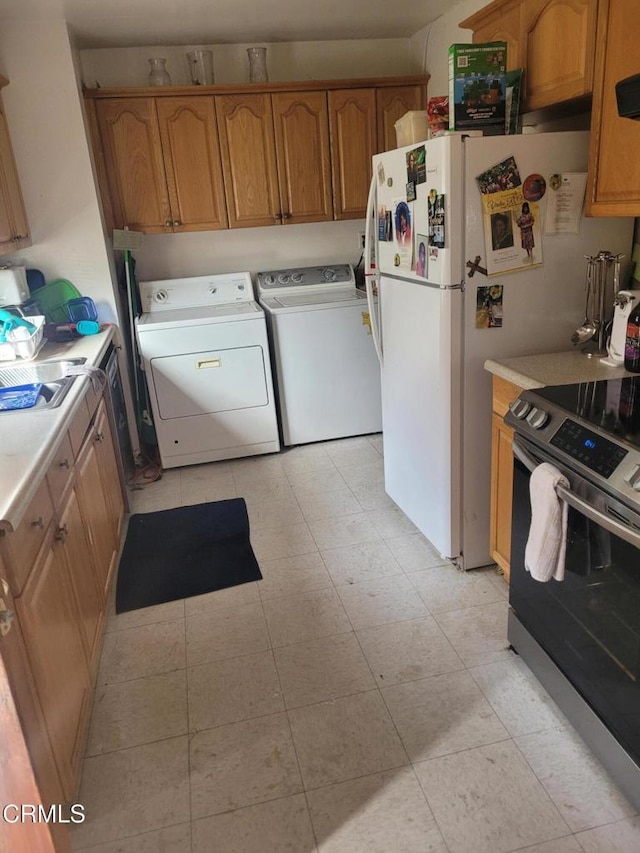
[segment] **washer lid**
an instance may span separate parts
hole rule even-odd
[[[135,320],[139,332],[154,331],[179,327],[233,322],[259,319],[265,316],[261,307],[254,301],[246,302],[228,303],[205,307],[178,309],[147,314],[143,314]]]
[[[344,307],[350,304],[357,304],[366,300],[366,294],[353,287],[345,289],[321,290],[314,289],[310,292],[285,294],[276,296],[263,296],[262,304],[273,312],[284,309],[305,309],[337,307]]]

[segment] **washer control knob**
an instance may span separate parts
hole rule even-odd
[[[548,413],[541,409],[533,407],[526,417],[527,421],[532,428],[538,430],[545,426],[549,419]]]
[[[162,289],[155,292],[153,296],[153,300],[157,303],[161,304],[166,303],[169,297],[167,291]]]
[[[236,286],[239,291],[244,291],[245,289],[245,285],[243,284],[240,284]]]
[[[322,272],[323,279],[327,281],[331,281],[335,280],[336,276],[336,271],[332,268],[325,268]]]
[[[517,399],[509,405],[509,409],[515,418],[521,419],[527,416],[532,408],[531,404],[527,401],[522,399]]]
[[[301,273],[296,273],[292,274],[291,278],[293,282],[298,283],[302,281],[303,277]]]
[[[279,283],[283,284],[287,284],[290,280],[290,276],[287,274],[282,274],[278,276],[278,279]]]
[[[211,295],[215,295],[217,292],[217,287],[213,286],[209,287],[209,292]]]
[[[640,465],[636,464],[630,472],[625,476],[624,480],[630,487],[636,491],[640,491]]]
[[[275,284],[276,278],[272,275],[268,275],[264,277],[264,283],[267,285],[271,285]]]

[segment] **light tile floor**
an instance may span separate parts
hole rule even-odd
[[[442,559],[384,493],[380,436],[369,436],[290,449],[280,454],[168,471],[160,481],[132,494],[136,513],[240,496],[247,500],[254,548],[264,577],[260,582],[108,618],[79,800],[86,805],[87,821],[73,832],[74,849],[106,853],[502,853],[632,853],[640,850],[640,819],[506,641],[507,587],[492,569],[463,574]]]

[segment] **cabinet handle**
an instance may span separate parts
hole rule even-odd
[[[45,528],[44,527],[44,521],[42,516],[39,516],[39,517],[31,522],[31,526],[34,527],[38,527],[41,529]]]
[[[282,216],[283,219],[290,219],[292,218],[292,214],[288,212],[285,212]]]
[[[165,220],[165,227],[171,227],[172,223],[171,220]]]
[[[95,441],[98,443],[102,443],[105,439],[105,437],[104,433],[100,432],[98,433],[97,433],[95,437]]]
[[[58,526],[57,531],[55,535],[55,539],[60,542],[64,543],[67,537],[68,533],[68,529],[66,524],[62,525],[63,526]]]
[[[282,220],[283,216],[283,214],[281,213],[276,213],[273,218],[276,220]]]
[[[179,220],[174,220],[173,222],[173,226],[176,227],[181,225],[181,221]]]
[[[68,459],[66,458],[57,463],[60,468],[68,469],[70,468],[70,464]]]

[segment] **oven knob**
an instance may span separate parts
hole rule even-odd
[[[336,273],[334,269],[331,268],[327,268],[322,271],[322,275],[325,281],[333,281],[336,277]]]
[[[293,273],[295,274],[292,274],[291,278],[293,282],[297,283],[301,282],[303,278],[302,274],[298,273]]]
[[[525,417],[530,411],[532,407],[528,401],[522,399],[518,399],[511,403],[509,408],[514,417],[521,419]]]
[[[526,420],[533,429],[540,429],[545,426],[549,419],[548,413],[543,410],[533,407],[526,417]]]
[[[624,480],[636,491],[640,491],[640,465],[635,465],[633,469],[625,476]]]

